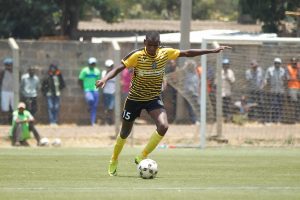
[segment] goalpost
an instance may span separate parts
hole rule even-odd
[[[215,48],[219,45],[224,45],[231,46],[232,50],[226,50],[218,54],[209,54],[197,58],[192,58],[196,64],[188,67],[184,66],[174,72],[167,74],[167,82],[181,95],[185,98],[189,105],[185,110],[189,110],[190,106],[200,122],[200,125],[190,124],[189,133],[181,146],[188,147],[195,147],[205,148],[207,140],[215,142],[220,142],[234,144],[239,144],[252,143],[256,141],[287,141],[291,138],[295,138],[300,126],[300,114],[295,112],[295,107],[300,107],[300,96],[298,102],[291,102],[289,95],[288,90],[285,86],[280,102],[274,105],[274,100],[268,82],[261,90],[261,98],[260,102],[253,101],[255,96],[250,95],[251,88],[246,80],[246,71],[250,69],[250,64],[252,60],[256,60],[263,72],[262,79],[265,79],[265,73],[270,66],[274,65],[274,59],[278,57],[282,60],[281,68],[285,71],[292,57],[300,58],[300,38],[278,38],[271,35],[261,36],[216,36],[203,38],[201,45],[201,49],[208,49]],[[224,121],[223,114],[228,114],[226,110],[223,110],[222,85],[222,62],[223,58],[228,58],[230,62],[230,69],[234,72],[235,78],[235,82],[231,84],[232,90],[229,106],[231,115],[229,121]],[[188,91],[185,83],[188,78],[197,81],[194,77],[197,77],[196,70],[198,64],[201,64],[200,91],[198,96]],[[250,100],[247,104],[247,112],[241,110],[241,106],[246,100]],[[280,115],[278,122],[272,121],[275,115]],[[208,93],[208,86],[212,87]],[[189,84],[194,83],[191,80]],[[207,84],[209,80],[210,85]]]
[[[207,145],[207,141],[213,141],[208,144],[213,145],[217,142],[227,142],[234,145],[247,144],[262,140],[267,141],[284,141],[288,142],[299,136],[296,136],[300,127],[300,119],[296,119],[295,113],[288,95],[288,91],[285,87],[281,108],[281,116],[280,123],[275,123],[271,121],[261,121],[257,115],[262,113],[267,118],[269,118],[278,111],[270,106],[273,100],[269,93],[270,89],[268,83],[263,89],[263,104],[261,109],[251,110],[245,114],[240,113],[238,104],[242,97],[250,97],[248,90],[250,89],[245,77],[246,70],[250,69],[250,64],[251,60],[255,59],[264,72],[274,64],[274,58],[280,57],[282,61],[282,66],[284,70],[292,57],[299,58],[300,52],[300,38],[280,38],[274,37],[274,34],[262,34],[255,36],[222,36],[204,37],[201,42],[201,48],[206,49],[216,48],[219,45],[227,45],[233,48],[217,54],[210,54],[198,57],[186,59],[195,61],[195,66],[182,66],[175,71],[171,71],[166,74],[166,79],[170,89],[162,93],[169,93],[169,97],[168,95],[163,96],[167,112],[170,111],[176,96],[172,95],[174,91],[179,95],[183,96],[184,100],[184,130],[181,130],[182,126],[170,121],[169,131],[171,135],[173,131],[175,133],[172,137],[165,138],[164,142],[171,145],[176,143],[176,147],[196,147],[205,148]],[[234,72],[236,81],[232,85],[231,105],[232,109],[232,120],[226,123],[223,118],[222,91],[222,59],[227,57],[230,61],[230,67]],[[186,88],[186,79],[189,83],[200,82],[199,94],[190,93]],[[189,114],[191,109],[200,123],[192,123]],[[213,92],[207,92],[208,80],[215,85]],[[195,69],[201,63],[202,72],[200,79],[196,74]],[[177,114],[171,112],[167,115],[173,118]],[[113,51],[118,54],[120,50],[114,46]],[[115,131],[118,132],[119,126],[117,122]],[[120,111],[116,111],[116,116],[118,116]],[[115,57],[115,62],[120,59]],[[190,75],[194,76],[190,81]],[[196,75],[199,80],[194,79]],[[177,133],[181,134],[177,138]]]
[[[14,83],[13,87],[14,95],[14,108],[12,109],[16,109],[19,102],[19,72],[20,64],[19,47],[17,43],[14,38],[9,38],[8,41],[8,43],[12,51],[13,57],[12,55],[13,61],[13,71]]]

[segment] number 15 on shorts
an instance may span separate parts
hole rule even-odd
[[[126,120],[130,120],[131,116],[131,112],[129,112],[125,110],[123,112],[122,118]]]

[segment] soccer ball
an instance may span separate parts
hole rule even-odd
[[[144,179],[151,179],[155,178],[158,172],[158,167],[157,162],[151,159],[144,159],[138,164],[137,169],[139,176]]]
[[[40,146],[48,146],[49,144],[49,139],[45,137],[43,138],[41,138],[40,142]]]
[[[61,146],[61,139],[59,138],[55,138],[52,143],[52,146],[58,147]]]

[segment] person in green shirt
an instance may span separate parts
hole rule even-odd
[[[26,107],[25,103],[21,102],[18,105],[18,109],[13,112],[12,127],[10,133],[10,137],[12,141],[12,145],[15,146],[29,146],[27,140],[30,139],[30,129],[32,125],[33,127],[34,118],[31,113],[27,110],[26,111]],[[37,144],[39,145],[40,136],[38,132],[34,132],[35,139],[37,140]]]
[[[98,89],[95,85],[95,83],[101,76],[101,72],[97,67],[96,69],[97,59],[93,57],[88,58],[88,66],[84,67],[80,72],[79,77],[79,84],[83,90],[84,91],[85,99],[88,105],[88,109],[90,113],[90,121],[92,126],[96,123],[96,119],[97,109],[99,101],[99,94]]]

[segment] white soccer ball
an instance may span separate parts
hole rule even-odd
[[[58,147],[61,146],[61,139],[59,138],[55,138],[52,143],[52,146]]]
[[[40,146],[48,146],[49,144],[49,139],[45,137],[43,138],[41,138],[40,141]]]
[[[155,178],[158,172],[158,167],[157,162],[151,159],[144,159],[138,164],[137,169],[139,176],[144,179],[151,179]]]

